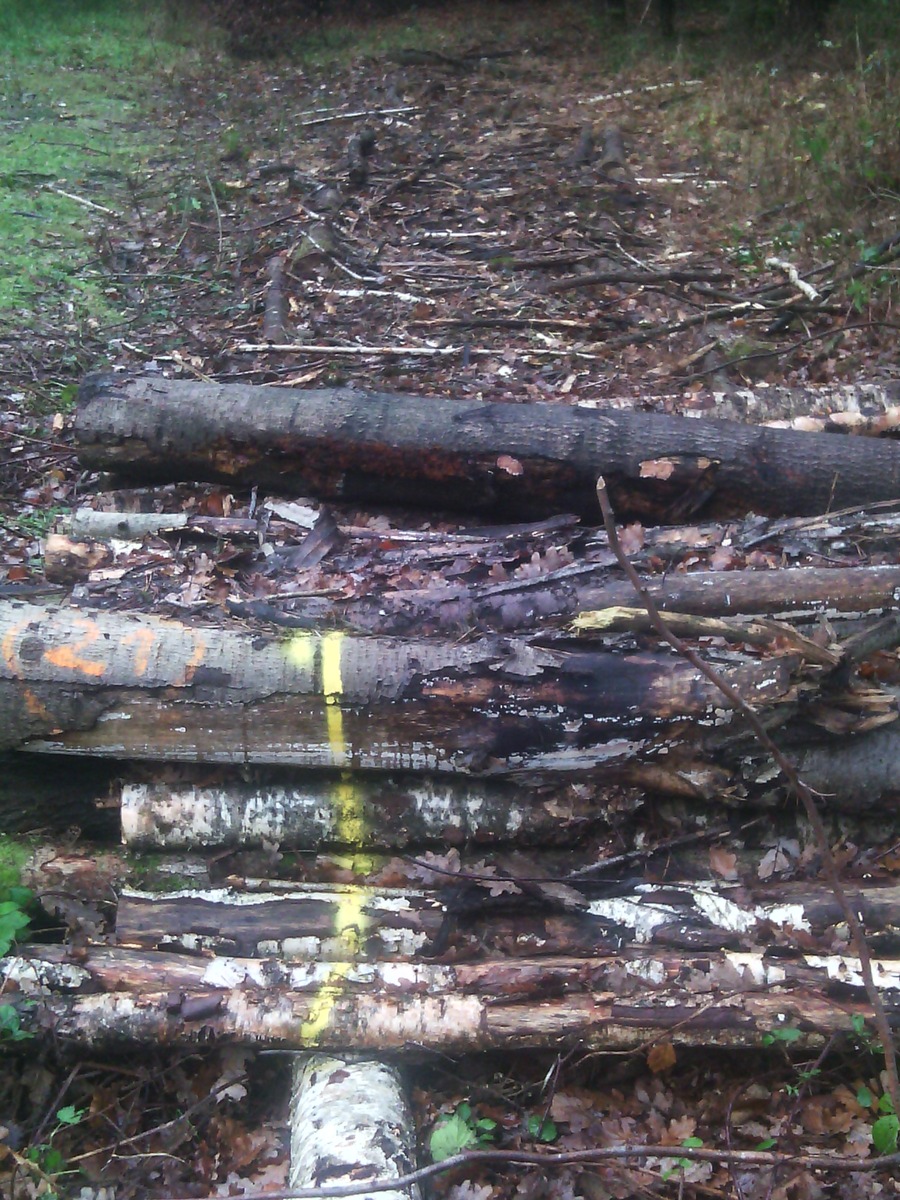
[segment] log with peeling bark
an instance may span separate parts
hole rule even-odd
[[[79,952],[73,961],[64,947],[34,947],[0,962],[5,985],[4,1001],[18,1008],[23,1028],[98,1047],[149,1042],[183,1045],[233,1042],[265,1048],[424,1054],[580,1046],[585,1049],[633,1050],[661,1037],[678,1044],[759,1048],[764,1035],[785,1024],[797,1029],[799,1046],[821,1045],[831,1035],[851,1031],[854,1018],[872,1018],[856,959],[840,953],[770,957],[762,953],[726,950],[696,955],[642,947],[585,959],[494,960],[456,964],[362,963],[283,964],[271,959],[197,958],[102,949]],[[875,959],[872,970],[890,1020],[900,1018],[900,959]]]
[[[900,497],[900,448],[892,443],[628,412],[598,412],[540,403],[524,406],[484,402],[464,402],[342,389],[307,391],[106,374],[83,383],[75,416],[75,437],[83,466],[156,479],[216,479],[247,488],[258,485],[352,501],[379,501],[540,514],[570,510],[597,518],[596,476],[605,475],[617,511],[664,519],[674,504],[715,513],[813,513]]]
[[[285,639],[147,617],[0,601],[0,746],[46,752],[210,762],[264,762],[347,769],[485,772],[546,762],[577,766],[620,757],[630,749],[627,739],[663,720],[688,717],[714,722],[732,715],[720,690],[688,663],[668,653],[611,653],[595,649],[548,648],[520,639],[486,638],[471,642],[366,638],[298,630]],[[737,657],[720,667],[723,677],[759,705],[789,699],[802,656],[786,652],[761,661]],[[359,805],[354,800],[352,820],[359,821]]]
[[[500,583],[474,584],[449,580],[442,588],[402,589],[349,598],[315,597],[294,600],[287,611],[273,603],[229,601],[230,612],[289,625],[293,622],[343,627],[362,632],[403,634],[413,630],[430,633],[469,625],[521,632],[549,627],[584,610],[633,605],[637,596],[630,581],[605,577],[606,571],[586,564],[573,564],[542,575]],[[900,596],[900,565],[844,568],[784,568],[770,571],[698,572],[642,577],[642,584],[661,609],[712,616],[758,614],[814,618],[876,614],[891,608]]]
[[[416,1169],[415,1128],[399,1074],[394,1067],[372,1060],[314,1054],[298,1056],[293,1063],[290,1114],[291,1161],[288,1182],[288,1190],[342,1185],[359,1187],[361,1196],[368,1180],[386,1184]],[[414,1185],[399,1189],[387,1188],[378,1192],[379,1200],[419,1200],[420,1190]]]
[[[311,851],[326,845],[346,845],[347,830],[340,817],[347,803],[348,785],[342,774],[304,773],[293,778],[252,782],[227,777],[216,782],[131,780],[122,784],[119,793],[122,838],[130,847],[180,849],[192,847],[278,844],[282,849]],[[367,834],[366,843],[369,850],[394,849],[440,842],[452,845],[505,842],[557,844],[584,834],[603,814],[596,792],[564,785],[544,795],[535,791],[524,806],[520,787],[500,781],[408,776],[386,777],[361,776],[354,781],[355,803]]]
[[[775,385],[752,388],[736,387],[726,391],[712,388],[654,397],[640,396],[605,397],[601,400],[579,401],[581,407],[655,412],[698,418],[708,418],[760,425],[765,424],[802,431],[848,433],[876,436],[895,432],[900,424],[900,382],[887,380],[882,382],[863,382],[799,388]]]
[[[844,944],[843,913],[831,894],[810,883],[753,886],[695,881],[631,885],[606,882],[562,886],[549,879],[542,887],[530,878],[519,884],[498,874],[478,884],[464,881],[438,889],[391,889],[354,885],[286,885],[276,891],[223,888],[183,891],[165,895],[122,889],[116,897],[115,939],[122,948],[199,952],[311,962],[341,961],[352,955],[357,961],[426,958],[448,953],[455,961],[494,955],[591,957],[638,944],[696,951],[728,948],[755,951],[771,945],[817,947],[826,952]],[[894,921],[900,899],[900,887],[884,886],[859,889],[853,899],[873,943],[888,954],[900,950]]]

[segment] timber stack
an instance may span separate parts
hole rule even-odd
[[[50,920],[67,929],[56,943],[26,943],[4,962],[5,997],[20,1006],[23,1026],[87,1044],[241,1042],[258,1048],[317,1051],[297,1068],[295,1117],[343,1055],[365,1052],[356,1094],[379,1088],[401,1128],[403,1100],[389,1063],[425,1053],[558,1047],[622,1050],[659,1042],[753,1047],[782,1022],[814,1045],[872,1014],[838,903],[819,877],[815,850],[784,779],[731,701],[693,664],[664,645],[601,526],[595,488],[603,475],[620,520],[620,542],[668,624],[748,702],[821,800],[832,837],[883,842],[896,834],[898,730],[894,648],[900,640],[900,447],[892,441],[631,411],[453,402],[340,389],[312,392],[115,375],[85,381],[74,424],[79,456],[106,486],[46,541],[46,571],[56,596],[0,600],[0,808],[6,828],[80,828],[98,841],[91,850],[39,849],[30,876]],[[877,957],[876,977],[889,1015],[900,1018],[897,889],[873,873],[853,894]],[[368,504],[439,507],[441,522],[415,530],[358,511]],[[399,1177],[408,1148],[401,1137],[378,1168]],[[182,484],[200,482],[204,501],[186,504]],[[294,1186],[313,1175],[295,1165]]]

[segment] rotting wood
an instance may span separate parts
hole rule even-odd
[[[435,965],[400,963],[326,963],[291,966],[269,959],[183,959],[168,978],[157,956],[147,953],[125,977],[122,952],[88,950],[77,963],[65,960],[65,949],[37,948],[0,962],[7,983],[5,999],[18,1007],[24,1029],[99,1047],[147,1042],[182,1045],[233,1042],[273,1049],[335,1049],[406,1055],[579,1046],[585,1049],[632,1050],[663,1037],[677,1044],[759,1048],[763,1035],[785,1024],[800,1030],[798,1045],[819,1045],[832,1034],[851,1031],[853,1017],[871,1018],[856,959],[839,954],[770,958],[757,953],[723,951],[693,955],[643,949],[585,959],[545,959]],[[876,978],[890,1015],[900,1015],[900,960],[875,960]],[[104,977],[110,990],[95,992]]]
[[[114,789],[118,766],[108,760],[43,758],[11,752],[0,754],[0,827],[6,834],[19,834],[40,830],[58,833],[75,827],[86,837],[115,837],[119,827],[118,805],[106,809],[102,804]]]
[[[341,389],[309,391],[107,375],[84,381],[74,423],[80,460],[86,468],[123,471],[148,478],[225,480],[236,486],[265,486],[353,501],[380,500],[448,508],[518,511],[530,516],[566,510],[596,516],[595,478],[605,475],[618,513],[661,514],[692,489],[709,512],[811,513],[900,497],[900,446],[867,439],[850,439],[710,421],[696,422],[654,414],[595,412],[549,404],[518,406],[485,402],[464,402]]]
[[[709,388],[656,397],[607,397],[594,401],[579,400],[579,406],[598,409],[647,410],[696,418],[709,418],[755,424],[775,424],[804,431],[858,433],[878,435],[895,430],[900,422],[900,382],[887,380],[883,382],[862,382],[801,388],[776,385],[755,388],[737,387],[726,391]]]
[[[114,936],[121,947],[257,957],[276,956],[287,961],[341,961],[352,950],[357,961],[427,958],[446,952],[455,960],[505,954],[517,958],[539,955],[582,957],[613,952],[627,946],[654,945],[690,952],[728,948],[755,952],[773,946],[830,952],[843,945],[843,916],[831,893],[807,883],[747,886],[695,881],[631,885],[602,881],[567,888],[555,904],[551,888],[540,891],[498,874],[479,886],[462,878],[438,889],[387,889],[353,884],[289,886],[273,891],[220,888],[160,895],[124,889],[117,894]],[[900,930],[896,925],[900,887],[887,886],[856,889],[854,899],[873,943],[887,953],[900,952]],[[510,889],[491,897],[491,887]]]
[[[627,156],[621,131],[617,126],[608,126],[603,129],[601,136],[601,149],[599,167],[601,174],[612,179],[617,182],[630,180],[627,163]]]
[[[317,1187],[327,1180],[328,1186],[353,1185],[363,1188],[368,1180],[387,1183],[408,1173],[416,1166],[415,1129],[398,1070],[384,1063],[350,1057],[313,1055],[297,1057],[293,1063],[289,1122],[291,1155],[288,1190]],[[399,1190],[379,1190],[379,1200],[419,1200],[420,1190],[415,1184]]]
[[[259,508],[260,519],[197,517],[184,514],[110,512],[81,508],[62,524],[67,533],[93,542],[73,552],[69,538],[52,535],[45,543],[45,572],[61,576],[75,573],[94,589],[132,571],[136,553],[142,553],[141,570],[168,572],[174,550],[162,542],[123,552],[120,539],[163,535],[258,540],[262,537],[277,550],[267,561],[267,572],[282,562],[285,569],[340,555],[333,583],[311,597],[279,589],[266,599],[244,599],[241,585],[225,604],[233,614],[283,628],[339,628],[379,634],[429,634],[475,626],[482,630],[523,631],[538,627],[544,635],[580,611],[634,603],[633,588],[611,564],[605,536],[580,534],[574,517],[496,527],[447,530],[375,529],[329,518],[329,510],[269,500]],[[753,518],[740,522],[638,530],[640,548],[635,554],[644,585],[665,609],[718,617],[740,613],[825,618],[893,607],[900,592],[900,567],[855,565],[863,555],[879,558],[894,551],[900,532],[900,516],[889,511],[853,512],[799,521],[763,521]],[[849,564],[761,570],[737,569],[760,546],[763,565],[789,557]],[[662,577],[649,571],[719,552],[729,571],[668,571]],[[344,583],[357,571],[369,573],[380,584],[343,598]],[[470,565],[461,578],[445,578],[443,567],[465,561]],[[409,589],[406,571],[415,572],[421,583]],[[92,549],[103,565],[91,567]]]
[[[298,631],[285,640],[155,618],[0,602],[0,710],[3,748],[206,762],[280,762],[347,769],[489,771],[504,763],[525,763],[574,748],[578,759],[621,757],[623,737],[657,721],[691,716],[714,723],[726,710],[717,689],[672,655],[543,648],[521,640],[490,638],[469,642],[380,639]],[[762,662],[737,658],[722,671],[760,705],[787,700],[800,658],[786,653]]]
[[[284,277],[285,263],[282,255],[273,255],[267,263],[266,268],[269,280],[266,292],[262,332],[264,340],[277,343],[285,340],[286,334],[287,300],[284,289]]]

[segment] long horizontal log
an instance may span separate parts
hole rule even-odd
[[[276,1049],[358,1050],[412,1055],[571,1046],[612,1050],[633,1049],[661,1036],[678,1044],[759,1047],[764,1034],[787,1024],[800,1030],[799,1045],[816,1045],[836,1033],[851,1031],[854,1016],[872,1017],[855,959],[838,954],[774,960],[757,953],[722,951],[698,956],[645,949],[586,959],[505,960],[445,965],[322,963],[293,967],[270,960],[186,958],[169,971],[174,956],[129,956],[123,951],[88,952],[87,965],[67,961],[65,948],[41,947],[0,963],[7,986],[4,1000],[19,1007],[23,1027],[94,1046],[146,1043],[185,1045],[225,1041]],[[872,968],[890,1020],[900,1022],[900,960],[875,960]],[[96,991],[105,975],[110,990]]]
[[[601,538],[595,538],[580,559],[552,570],[524,575],[513,568],[509,580],[492,579],[487,571],[512,559],[541,562],[542,552],[572,546],[577,525],[549,521],[490,530],[458,530],[437,535],[431,531],[391,530],[388,536],[363,527],[337,526],[351,551],[344,550],[342,576],[353,570],[353,560],[380,584],[363,595],[343,596],[339,583],[325,595],[274,597],[272,601],[227,599],[229,612],[280,627],[339,628],[379,634],[432,634],[472,625],[482,630],[547,630],[585,610],[633,604],[634,588],[609,561],[610,554]],[[900,594],[900,566],[844,566],[654,574],[643,574],[642,584],[660,607],[700,615],[791,614],[794,618],[870,612],[892,606]],[[260,523],[248,519],[189,517],[185,514],[132,514],[81,509],[71,522],[100,536],[137,538],[170,526],[181,537],[187,528],[218,537],[259,539]],[[695,554],[729,546],[739,554],[743,539],[765,540],[768,558],[777,559],[785,539],[796,546],[798,534],[767,535],[758,521],[679,529],[643,530],[639,560]],[[822,529],[809,528],[800,535],[807,555],[839,560],[849,541],[862,547],[880,536],[896,542],[900,525],[895,515],[830,518]],[[83,579],[102,586],[116,557],[112,542],[80,542],[54,535],[44,542],[45,574],[61,580]],[[441,567],[454,560],[469,559],[472,574],[489,575],[481,583],[441,576]],[[282,528],[274,542],[283,556],[302,551]],[[418,589],[395,585],[397,567],[423,579]],[[155,566],[166,571],[172,552],[155,553]],[[127,561],[116,565],[115,572],[127,572]],[[265,527],[271,541],[274,524]]]
[[[74,432],[81,462],[86,468],[122,471],[138,477],[161,479],[216,479],[247,488],[259,485],[353,502],[393,502],[538,515],[571,510],[597,519],[596,478],[605,475],[617,512],[661,516],[692,491],[711,513],[809,514],[900,497],[900,447],[888,442],[620,411],[597,412],[551,404],[514,405],[334,389],[307,391],[105,374],[85,381],[79,393]]]
[[[384,591],[375,596],[341,598],[316,596],[292,601],[288,609],[230,601],[229,609],[237,615],[267,615],[271,619],[381,634],[428,633],[456,630],[466,625],[520,632],[545,629],[582,611],[635,604],[634,587],[626,580],[608,577],[605,570],[580,564],[541,576],[499,584],[470,584],[447,581],[439,590],[434,588]],[[782,568],[770,571],[696,572],[642,577],[642,584],[660,608],[706,616],[753,615],[804,617],[873,614],[895,605],[900,597],[900,566],[833,568]]]
[[[647,410],[672,414],[760,424],[775,424],[802,430],[876,434],[895,430],[900,422],[900,387],[895,381],[823,385],[800,388],[775,385],[721,391],[711,388],[658,397],[605,397],[600,401],[587,403],[587,407]]]
[[[228,778],[214,783],[146,781],[124,782],[119,790],[122,839],[131,847],[181,849],[204,846],[258,846],[277,843],[282,850],[312,851],[327,845],[349,845],[342,815],[347,805],[348,783],[343,774],[305,773],[265,783]],[[502,781],[408,776],[360,776],[353,779],[354,803],[368,833],[366,844],[370,851],[436,843],[483,845],[498,842],[559,844],[579,838],[604,815],[595,793],[563,786],[543,795],[534,790],[524,806],[520,787]]]
[[[382,639],[297,631],[284,639],[144,617],[9,603],[0,603],[0,747],[106,755],[120,758],[218,762],[271,762],[346,769],[490,771],[497,764],[568,753],[571,746],[586,761],[622,754],[624,747],[610,741],[659,721],[683,717],[723,720],[729,705],[718,689],[688,663],[666,653],[612,654],[591,649],[548,649],[517,639],[484,638],[472,642]],[[787,653],[762,662],[738,659],[720,669],[731,684],[761,705],[787,698],[799,657]]]
[[[126,889],[118,893],[114,932],[119,946],[252,956],[279,956],[290,960],[333,961],[352,955],[360,960],[426,957],[449,951],[454,958],[483,957],[487,954],[587,956],[611,952],[629,945],[659,945],[681,950],[760,949],[768,945],[817,947],[826,952],[842,941],[843,912],[830,894],[808,884],[786,883],[749,889],[738,885],[680,882],[632,885],[582,883],[584,894],[569,885],[554,904],[553,895],[514,885],[498,901],[483,887],[449,884],[442,890],[388,889],[351,885],[284,888],[278,892],[217,889],[183,891],[163,896]],[[900,950],[895,918],[900,905],[900,887],[859,888],[853,901],[867,930],[880,949]]]

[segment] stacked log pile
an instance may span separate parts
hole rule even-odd
[[[900,450],[894,442],[648,414],[477,404],[342,392],[306,393],[112,376],[85,385],[74,428],[84,466],[150,480],[218,480],[287,494],[265,517],[112,510],[101,496],[47,543],[47,575],[75,588],[63,598],[0,600],[0,744],[6,765],[0,800],[8,825],[120,823],[127,846],[164,852],[175,890],[140,885],[131,851],[44,853],[33,869],[47,914],[69,928],[60,944],[26,944],[4,963],[7,997],[22,1005],[22,1024],[86,1043],[240,1041],[259,1047],[384,1054],[581,1045],[622,1050],[658,1041],[751,1047],[784,1022],[813,1044],[872,1014],[839,905],[817,875],[817,855],[780,774],[718,687],[661,643],[597,523],[595,478],[606,474],[618,512],[643,522],[633,555],[643,583],[680,637],[699,647],[753,708],[825,803],[835,837],[864,839],[872,819],[885,839],[896,824],[896,672]],[[267,548],[287,572],[351,553],[354,544],[405,557],[405,586],[318,589],[229,587],[180,616],[136,611],[115,538],[141,543],[143,584],[170,558],[166,537],[241,545],[244,563]],[[296,527],[296,492],[322,499],[463,507],[519,524],[402,534],[321,508],[307,531]],[[874,876],[853,894],[870,935],[887,1012],[900,1017],[896,887]],[[496,569],[531,557],[543,565],[531,573]]]

